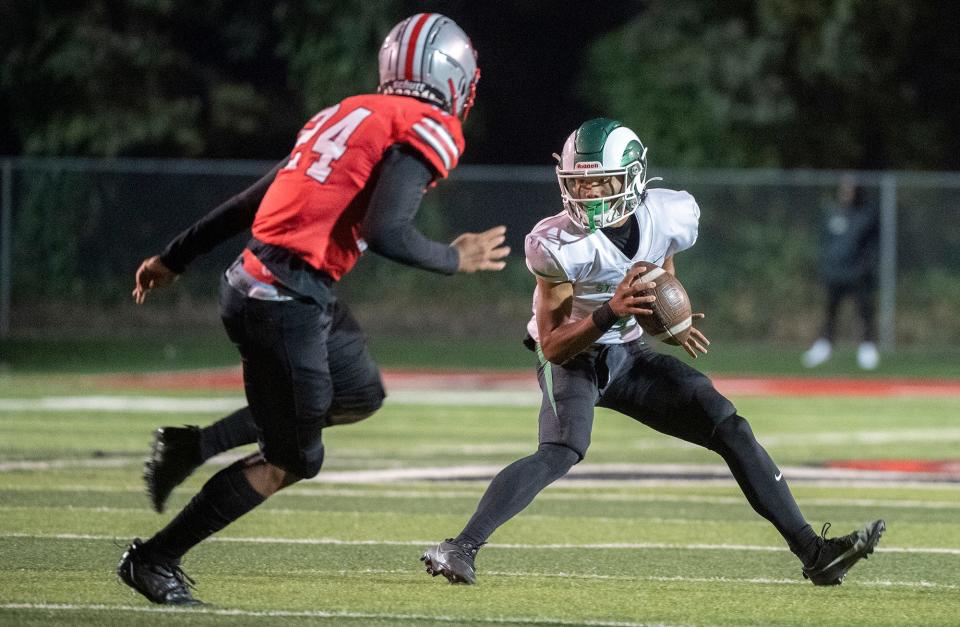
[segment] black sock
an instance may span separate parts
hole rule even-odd
[[[245,407],[200,430],[200,440],[201,456],[204,461],[218,454],[246,444],[256,443],[258,438],[258,431],[249,407]]]
[[[143,545],[146,553],[162,561],[176,562],[192,547],[256,507],[266,499],[250,485],[244,474],[245,462],[240,461],[222,470],[213,476],[172,521]]]
[[[542,444],[536,453],[513,463],[502,470],[492,481],[481,500],[476,511],[455,541],[462,542],[469,542],[475,546],[482,544],[496,529],[525,508],[539,492],[551,483],[566,474],[569,469],[579,461],[579,455],[569,447],[553,444]]]
[[[806,565],[815,560],[819,549],[818,537],[802,515],[782,473],[756,439],[747,421],[738,415],[734,415],[719,424],[711,437],[710,448],[723,457],[750,504],[757,513],[772,523],[786,540],[791,550]]]

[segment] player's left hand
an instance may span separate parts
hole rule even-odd
[[[151,289],[168,285],[174,281],[178,275],[161,261],[159,256],[153,256],[144,260],[137,271],[135,279],[135,287],[132,293],[133,298],[137,304],[143,304],[147,294]]]
[[[711,343],[704,334],[698,329],[692,326],[688,337],[682,346],[689,355],[695,359],[699,356],[697,353],[708,354],[707,346]],[[705,318],[705,314],[701,313],[695,313],[690,317],[695,321]]]
[[[505,258],[510,252],[509,246],[503,246],[506,236],[506,227],[501,225],[487,230],[481,233],[464,233],[457,237],[450,245],[458,250],[460,261],[458,271],[464,273],[472,273],[478,271],[500,271],[506,266]]]

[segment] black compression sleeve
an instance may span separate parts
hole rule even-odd
[[[414,218],[420,205],[424,190],[433,178],[433,172],[427,164],[409,148],[394,145],[386,154],[362,225],[362,235],[368,246],[373,252],[403,264],[443,274],[455,274],[459,266],[459,253],[451,246],[428,239],[415,227]]]
[[[280,169],[286,165],[286,158],[250,187],[217,207],[171,241],[160,255],[161,261],[174,272],[182,273],[190,262],[229,238],[242,232],[251,226],[260,203]]]

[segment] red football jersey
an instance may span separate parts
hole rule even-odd
[[[361,253],[358,241],[366,207],[353,202],[388,149],[395,144],[406,144],[417,150],[443,179],[455,167],[465,146],[460,120],[432,105],[409,97],[373,94],[350,97],[316,114],[299,133],[287,166],[279,172],[263,198],[253,223],[252,234],[260,241],[289,250],[317,269],[338,280],[353,267]]]

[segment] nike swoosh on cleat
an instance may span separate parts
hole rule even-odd
[[[873,549],[879,542],[880,535],[885,531],[885,525],[881,522],[878,526],[870,527],[866,538],[860,536],[852,547],[821,569],[821,572],[825,572],[839,563],[860,552],[864,552],[863,557],[867,558],[867,553],[872,552]]]
[[[842,562],[849,557],[855,554],[862,549],[863,543],[858,541],[853,547],[836,558],[831,562],[820,570],[825,571]]]

